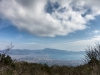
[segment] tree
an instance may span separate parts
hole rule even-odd
[[[9,46],[7,46],[6,50],[1,54],[0,55],[0,63],[4,63],[2,64],[6,63],[10,63],[12,60],[10,56],[8,55],[6,55],[8,51],[12,49],[14,46],[13,44],[12,46],[12,42]]]
[[[7,52],[13,48],[14,46],[12,44],[12,42],[8,47],[7,45],[7,49],[2,53],[0,53],[0,71],[4,71],[6,69],[10,67],[7,67],[7,65],[10,66],[12,65],[13,61],[9,55],[7,55]]]
[[[96,43],[94,47],[88,46],[86,50],[86,56],[85,54],[86,60],[86,62],[92,70],[92,74],[94,75],[98,72],[97,71],[99,72],[100,60],[100,44],[98,43]]]

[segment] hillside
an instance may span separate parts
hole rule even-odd
[[[5,56],[3,60],[5,61],[3,62],[4,61],[0,61],[0,75],[100,75],[100,65],[96,66],[94,66],[95,70],[95,71],[91,69],[92,68],[88,65],[90,64],[81,65],[76,67],[68,66],[59,66],[57,65],[49,66],[45,64],[30,63],[26,62],[20,62],[22,61],[19,62],[10,60],[12,59],[7,56]]]

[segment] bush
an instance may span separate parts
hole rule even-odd
[[[93,47],[88,47],[86,50],[86,61],[91,70],[91,74],[95,75],[99,75],[100,73],[100,67],[99,69],[100,65],[100,44],[98,43]]]
[[[85,58],[86,56],[86,62],[91,65],[93,66],[94,65],[98,65],[98,63],[100,60],[100,44],[99,43],[97,44],[93,47],[89,47],[86,49],[86,53]]]
[[[0,54],[0,65],[2,63],[4,65],[10,65],[13,61],[9,55],[6,56],[5,54]]]

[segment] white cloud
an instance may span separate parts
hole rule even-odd
[[[65,43],[66,47],[67,45],[66,49],[71,50],[79,51],[84,50],[88,47],[86,46],[94,46],[95,44],[96,43],[100,41],[100,36],[95,36],[95,37],[87,39],[74,41],[73,42]]]
[[[86,32],[86,34],[91,35],[95,35],[93,36],[100,34],[100,30],[92,30],[94,31]]]
[[[47,2],[49,0],[1,0],[0,3],[0,15],[4,16],[2,18],[8,19],[12,22],[14,26],[18,27],[20,30],[24,30],[29,32],[35,35],[42,36],[48,36],[53,37],[57,35],[68,35],[70,33],[74,32],[78,30],[82,30],[87,28],[87,25],[88,21],[95,19],[95,16],[100,15],[100,11],[99,6],[100,1],[98,0],[80,0],[50,0],[52,4],[53,3],[58,2],[59,6],[58,8],[53,8],[53,12],[51,13],[47,13],[45,7],[46,9]],[[88,11],[89,8],[92,11]],[[91,13],[88,13],[89,12]],[[86,14],[87,13],[89,14]],[[82,16],[83,15],[85,16]]]

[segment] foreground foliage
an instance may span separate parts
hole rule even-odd
[[[48,65],[44,64],[40,64],[32,63],[25,62],[19,61],[21,62],[14,61],[9,57],[11,56],[7,56],[3,54],[0,54],[0,60],[1,58],[0,63],[0,75],[100,75],[100,66],[99,64],[94,66],[93,65],[93,70],[90,65],[90,64],[81,65],[76,67],[66,66],[59,66],[55,65],[50,67]]]

